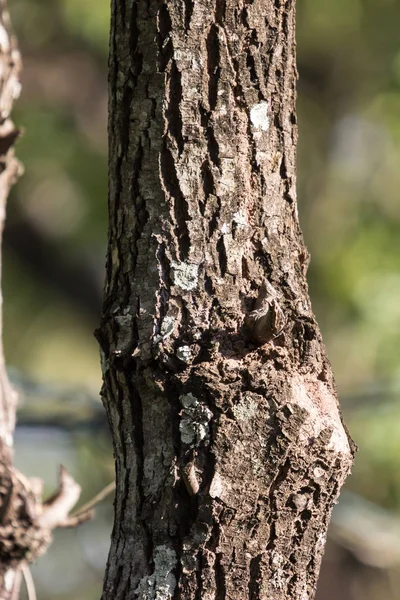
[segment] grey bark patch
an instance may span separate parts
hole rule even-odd
[[[250,116],[251,122],[254,128],[259,130],[266,131],[269,129],[269,116],[268,118],[269,102],[262,102],[255,105],[251,108],[250,112]]]
[[[184,290],[188,291],[193,290],[197,287],[198,283],[198,265],[185,262],[178,263],[173,261],[171,264],[172,268],[172,277],[174,284]]]
[[[178,348],[176,354],[178,359],[182,361],[182,362],[189,363],[192,359],[193,357],[192,352],[190,346],[186,345],[185,345]]]
[[[239,226],[243,228],[245,228],[247,225],[247,218],[245,214],[241,211],[237,211],[233,216],[233,221]]]
[[[162,323],[160,331],[161,335],[164,339],[170,336],[173,331],[174,327],[174,324],[176,320],[174,317],[170,317],[168,316],[166,317],[165,317]]]
[[[206,438],[209,434],[209,423],[213,416],[213,414],[209,408],[201,403],[193,394],[190,393],[180,396],[180,401],[183,407],[179,428],[182,442],[189,446],[196,446]]]
[[[248,393],[242,400],[239,404],[235,405],[232,410],[236,418],[240,421],[245,421],[250,420],[256,416],[258,407],[258,404]]]
[[[171,600],[174,594],[176,586],[176,579],[173,571],[176,567],[177,561],[176,554],[174,550],[164,545],[155,548],[154,553],[154,571],[151,575],[143,577],[135,591],[135,597],[139,600]]]
[[[166,339],[171,336],[174,330],[174,326],[176,321],[176,318],[171,316],[166,316],[163,320],[160,329],[160,334],[155,336],[154,337],[154,343],[158,343],[161,341]]]

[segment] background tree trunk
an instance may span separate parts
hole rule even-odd
[[[113,0],[110,57],[110,218],[107,275],[102,323],[99,331],[104,379],[103,397],[113,435],[117,477],[114,529],[102,600],[128,599],[235,600],[307,599],[313,598],[331,510],[352,462],[353,446],[342,424],[331,371],[309,301],[305,276],[308,260],[298,223],[295,186],[296,124],[295,6],[293,0],[192,0],[163,2],[152,0]]]
[[[2,343],[2,314],[1,310],[2,298],[0,289],[0,600],[15,600],[19,598],[21,574],[28,564],[45,552],[52,539],[52,532],[55,527],[75,526],[90,516],[84,513],[78,517],[70,517],[69,512],[75,505],[80,495],[80,487],[64,468],[60,468],[59,488],[49,500],[43,502],[42,497],[43,483],[37,478],[27,478],[13,466],[13,438],[16,418],[17,396],[11,385],[7,375]],[[21,132],[15,128],[10,116],[15,100],[19,97],[21,86],[19,79],[21,68],[21,59],[16,40],[12,32],[6,1],[0,0],[0,197],[0,251],[6,212],[6,203],[10,189],[22,172],[22,167],[14,154],[14,144]]]

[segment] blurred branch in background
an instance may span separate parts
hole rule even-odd
[[[97,208],[105,221],[106,195],[106,136],[107,92],[104,80],[104,66],[85,52],[63,52],[58,49],[56,54],[44,58],[40,53],[27,57],[24,66],[24,95],[41,115],[32,122],[25,118],[24,123],[28,131],[26,157],[28,172],[17,193],[17,197],[9,216],[5,239],[7,250],[33,273],[38,283],[53,290],[78,310],[86,314],[93,323],[97,323],[103,282],[103,269],[101,261],[92,259],[85,249],[80,255],[66,251],[72,240],[88,227],[93,227],[93,214],[89,214],[83,187],[91,186],[91,194],[97,189]],[[54,117],[49,121],[44,114],[54,112]],[[55,121],[57,118],[64,121],[59,128]],[[77,144],[75,136],[81,137],[81,143]],[[69,115],[67,121],[63,113]]]

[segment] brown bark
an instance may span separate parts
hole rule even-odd
[[[238,600],[306,599],[313,598],[332,506],[352,463],[353,445],[342,424],[332,374],[309,301],[306,280],[308,256],[299,228],[295,190],[296,124],[295,6],[293,0],[171,0],[113,0],[110,57],[110,134],[109,245],[103,319],[99,331],[104,379],[103,397],[113,435],[117,478],[114,528],[102,599]]]

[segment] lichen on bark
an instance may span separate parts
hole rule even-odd
[[[351,465],[354,448],[342,424],[331,370],[309,300],[306,279],[308,256],[299,227],[296,200],[296,119],[295,8],[293,0],[166,0],[113,0],[110,46],[109,243],[103,317],[98,333],[103,359],[103,397],[114,440],[117,480],[114,527],[102,600],[135,598],[143,580],[156,577],[157,548],[172,548],[175,554],[173,599],[302,600],[313,598],[331,510]],[[272,334],[249,336],[246,325],[263,287],[274,290],[262,316]]]

